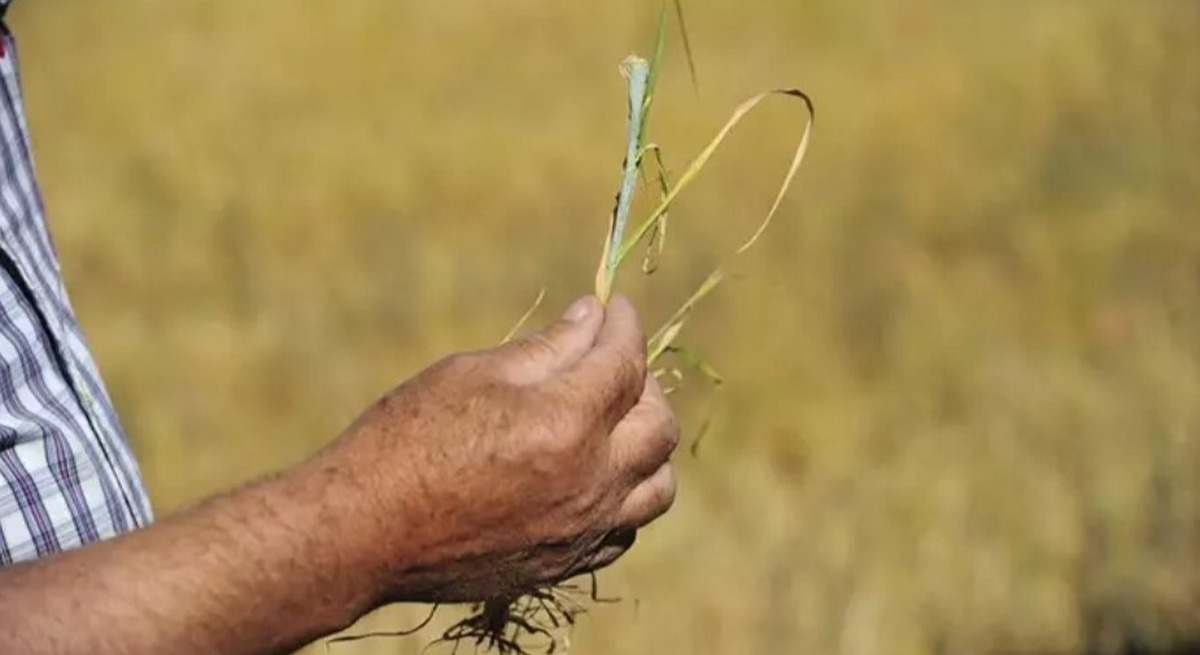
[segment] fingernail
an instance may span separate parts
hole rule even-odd
[[[591,312],[594,306],[594,300],[592,296],[585,296],[577,300],[569,306],[563,316],[564,319],[571,322],[579,322],[586,318]]]

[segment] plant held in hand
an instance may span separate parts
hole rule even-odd
[[[782,87],[755,95],[739,105],[705,148],[693,158],[676,180],[669,179],[661,147],[646,138],[664,52],[668,5],[664,4],[660,16],[654,53],[650,61],[632,55],[621,64],[621,72],[628,83],[628,118],[625,151],[618,192],[610,218],[595,279],[595,294],[603,304],[610,303],[622,266],[641,243],[648,244],[642,272],[653,272],[664,247],[671,208],[682,192],[692,184],[733,130],[767,98],[780,97],[801,100],[806,112],[799,143],[769,211],[750,236],[733,251],[733,258],[744,254],[758,242],[778,212],[808,151],[815,107],[803,90]],[[570,628],[585,609],[583,601],[599,602],[594,571],[607,562],[570,563],[563,568],[564,578],[584,572],[592,577],[586,587],[558,580],[528,585],[514,585],[510,594],[478,600],[472,615],[450,627],[435,644],[448,644],[455,649],[463,643],[505,655],[524,655],[531,644],[549,655],[564,645],[564,630]],[[722,378],[705,361],[676,343],[696,305],[728,279],[724,268],[718,268],[708,275],[662,326],[647,339],[644,357],[647,372],[656,380],[667,375],[682,380],[684,368],[695,370],[718,385]],[[630,229],[630,216],[639,178],[645,174],[648,162],[653,166],[659,192],[659,200],[647,217]],[[697,82],[680,0],[671,0],[680,25],[692,81]],[[602,537],[613,542],[611,552],[619,554],[631,546],[634,535],[631,531],[618,531]],[[412,631],[346,636],[327,642],[334,643],[376,636],[399,636],[411,633],[427,624],[428,620]],[[503,341],[508,342],[537,310],[545,290]],[[663,364],[667,357],[676,357],[676,364]]]

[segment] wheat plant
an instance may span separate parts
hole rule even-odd
[[[653,54],[649,60],[633,54],[622,62],[619,70],[627,82],[627,132],[618,190],[608,225],[595,278],[595,295],[605,304],[610,299],[624,264],[641,244],[647,244],[641,271],[648,274],[654,271],[665,246],[671,206],[696,179],[736,126],[768,97],[781,97],[802,100],[806,115],[797,148],[768,212],[745,241],[733,250],[733,258],[742,255],[758,242],[780,209],[807,152],[816,111],[809,96],[797,88],[772,89],[753,96],[735,108],[726,123],[674,181],[667,168],[663,148],[646,137],[664,57],[668,18],[668,4],[664,2],[660,11]],[[502,655],[527,655],[527,648],[535,647],[549,655],[569,647],[569,630],[586,610],[585,601],[601,602],[593,573],[588,587],[569,582],[530,591],[520,596],[482,600],[473,609],[471,615],[447,629],[432,645],[445,644],[456,650],[463,644]],[[697,371],[717,386],[723,379],[702,357],[676,343],[696,305],[729,278],[724,267],[714,269],[647,340],[648,365],[655,377],[669,376],[681,382],[685,369]],[[653,166],[659,197],[655,208],[630,230],[630,218],[640,180],[647,179],[647,167]],[[670,0],[679,26],[693,86],[698,89],[698,79],[680,0]],[[411,630],[345,636],[330,640],[330,644],[383,636],[394,637],[412,634],[429,623],[437,609],[436,605],[426,620]],[[536,312],[545,296],[543,288],[530,307],[502,341],[510,341]],[[664,366],[663,359],[670,354],[679,361]]]

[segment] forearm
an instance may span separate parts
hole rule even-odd
[[[323,456],[283,474],[211,500],[145,530],[45,560],[0,571],[0,652],[89,653],[255,654],[285,651],[346,625],[369,608],[375,597],[371,567],[362,555],[371,519],[362,517],[366,500],[350,474]]]

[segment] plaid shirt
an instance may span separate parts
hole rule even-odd
[[[35,181],[13,38],[0,22],[0,176],[0,566],[39,557],[120,534],[147,524],[153,516],[136,464],[70,304],[47,227],[40,192]],[[0,18],[12,1],[0,0]]]

